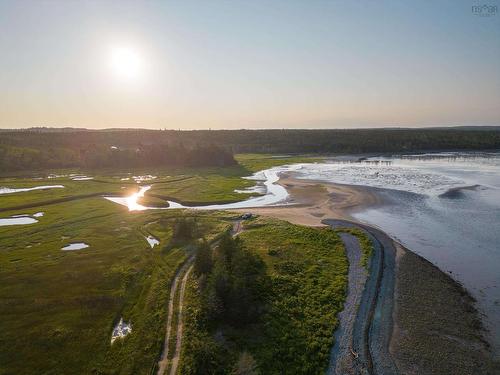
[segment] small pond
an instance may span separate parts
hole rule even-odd
[[[8,194],[38,190],[43,190],[57,188],[64,188],[64,186],[62,185],[46,185],[44,186],[39,186],[28,188],[16,188],[0,187],[0,194]]]
[[[8,218],[0,218],[0,226],[22,225],[31,224],[37,223],[39,221],[36,219],[28,216],[22,215],[16,215]]]
[[[122,317],[120,320],[117,324],[113,330],[111,340],[111,345],[116,339],[120,339],[131,333],[132,329],[132,327],[131,323],[124,322]]]
[[[85,243],[81,242],[77,243],[72,243],[62,248],[60,250],[69,251],[79,250],[89,247],[89,245]]]
[[[149,235],[146,237],[145,238],[151,247],[152,248],[160,243],[159,240],[154,237],[150,235]]]

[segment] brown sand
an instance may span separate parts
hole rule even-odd
[[[287,189],[290,195],[289,205],[285,206],[253,208],[234,210],[237,212],[249,212],[255,214],[271,217],[288,221],[294,224],[313,226],[324,226],[320,220],[327,218],[353,220],[350,214],[358,210],[377,205],[382,203],[380,199],[368,189],[363,187],[336,184],[320,181],[298,179],[288,175],[282,175],[278,183]]]

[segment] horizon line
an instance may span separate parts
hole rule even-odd
[[[113,127],[93,128],[64,126],[38,126],[14,128],[0,128],[0,132],[19,131],[54,130],[97,131],[134,131],[138,130],[157,131],[176,131],[180,132],[197,131],[244,131],[281,130],[369,130],[397,130],[440,129],[453,129],[476,128],[481,129],[500,128],[500,125],[434,125],[430,126],[388,126],[372,127],[368,126],[352,127],[333,127],[329,128],[325,127],[313,128],[285,127],[277,128],[279,127],[247,128],[190,128],[186,129],[180,128],[163,128],[159,127],[155,128],[137,127]]]

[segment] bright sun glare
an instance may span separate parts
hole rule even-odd
[[[118,78],[123,79],[135,79],[139,77],[143,71],[144,63],[141,55],[134,49],[130,47],[122,46],[120,47],[116,47],[111,50],[110,63],[111,68],[113,72]]]

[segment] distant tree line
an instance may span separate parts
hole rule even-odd
[[[41,129],[25,131],[0,131],[0,169],[5,170],[34,169],[68,167],[107,167],[164,165],[179,166],[221,166],[235,164],[232,153],[254,152],[259,153],[373,153],[386,152],[391,153],[448,150],[475,150],[500,149],[500,128],[485,129],[438,128],[424,129],[361,129],[345,130],[337,129],[315,130],[272,129],[266,130],[201,130],[191,131],[126,129],[120,130],[96,130],[66,129],[59,131]]]

